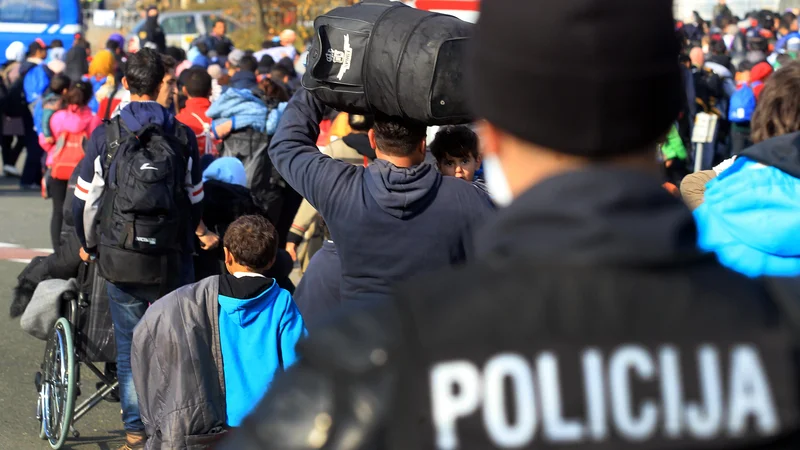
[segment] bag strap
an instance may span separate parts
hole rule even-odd
[[[118,93],[121,82],[117,82],[115,79],[115,83],[114,88],[111,94],[108,98],[108,101],[104,115],[104,120],[109,120],[110,116],[112,103],[115,96]]]
[[[113,119],[105,122],[106,138],[106,152],[102,161],[103,167],[103,176],[105,180],[108,180],[110,167],[121,143],[121,124],[124,126],[121,121],[119,115]]]

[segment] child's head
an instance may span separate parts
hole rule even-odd
[[[52,93],[59,95],[63,95],[66,93],[70,86],[71,81],[69,77],[63,74],[59,73],[54,75],[50,80],[49,89]]]
[[[478,137],[468,126],[459,125],[442,127],[436,134],[435,138],[430,145],[430,149],[438,164],[441,173],[445,176],[452,176],[472,182],[475,174],[480,166],[481,160],[478,149]]]
[[[73,105],[81,107],[87,106],[93,95],[93,90],[90,83],[82,81],[79,81],[72,84],[64,96],[64,101],[69,105]]]
[[[278,243],[277,232],[271,223],[262,216],[252,215],[247,215],[238,218],[226,230],[223,240],[226,267],[229,273],[233,274],[239,272],[263,273],[273,265],[277,254]]]
[[[206,70],[199,68],[191,68],[184,71],[188,73],[183,79],[184,86],[183,87],[184,93],[190,98],[207,98],[210,96],[212,89],[212,79]]]

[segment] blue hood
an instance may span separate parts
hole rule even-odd
[[[800,275],[800,241],[797,237],[800,226],[800,180],[775,166],[765,164],[771,159],[778,165],[787,162],[768,157],[787,149],[787,145],[793,145],[792,134],[767,141],[747,150],[731,167],[707,185],[704,202],[694,213],[699,229],[698,244],[702,249],[715,252],[723,265],[749,276],[791,276]],[[755,161],[750,155],[759,155],[762,162]],[[800,151],[794,147],[795,154]]]
[[[234,157],[221,157],[210,164],[203,172],[203,181],[214,180],[230,184],[238,185],[243,187],[247,187],[246,171],[242,162],[238,159]]]
[[[221,295],[217,296],[220,307],[220,313],[224,312],[234,323],[243,328],[255,322],[261,313],[272,305],[282,291],[273,280],[271,286],[256,297],[248,299],[238,299]]]
[[[150,124],[154,124],[162,126],[166,130],[173,130],[175,126],[175,120],[168,110],[156,102],[149,101],[147,102],[131,102],[121,111],[120,115],[126,126],[135,132]]]
[[[408,219],[425,209],[435,197],[442,180],[441,174],[430,164],[426,163],[409,168],[400,168],[384,160],[378,159],[368,166],[365,175],[369,192],[384,212],[398,218]]]

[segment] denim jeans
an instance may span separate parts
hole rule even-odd
[[[159,286],[118,286],[108,282],[108,291],[110,307],[114,328],[117,351],[117,373],[122,411],[122,418],[125,431],[144,431],[144,426],[140,417],[137,396],[133,382],[131,368],[131,346],[134,328],[144,315],[150,303],[158,300]]]
[[[131,348],[134,329],[144,315],[149,305],[160,298],[160,286],[132,285],[116,285],[109,282],[107,286],[110,308],[115,336],[117,352],[117,375],[122,411],[122,418],[125,431],[145,431],[140,415],[137,395],[133,381],[131,366]],[[180,287],[193,282],[193,263],[191,254],[187,254],[182,260],[180,279]]]

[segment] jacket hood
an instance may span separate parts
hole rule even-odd
[[[623,169],[596,167],[557,176],[544,181],[525,192],[484,227],[475,240],[477,254],[523,255],[539,260],[579,265],[588,264],[659,264],[680,257],[694,257],[699,253],[696,247],[696,226],[687,207],[661,187],[660,180],[647,174]]]
[[[220,307],[220,314],[227,314],[231,320],[241,327],[246,327],[254,322],[258,317],[260,313],[272,305],[281,291],[273,279],[271,287],[264,291],[258,296],[248,299],[240,299],[219,295],[218,300]]]
[[[210,180],[214,180],[230,184],[238,185],[243,187],[247,186],[246,172],[243,164],[238,158],[232,157],[222,157],[217,159],[208,166],[203,173],[203,181],[206,182]]]
[[[258,89],[258,82],[255,74],[244,70],[240,70],[231,77],[229,86],[233,88],[242,89],[247,89],[249,90]]]
[[[365,177],[370,194],[385,212],[397,218],[408,219],[425,209],[435,197],[441,182],[441,175],[431,164],[423,164],[408,168],[400,168],[386,161],[378,159],[367,167]]]
[[[750,82],[761,82],[765,81],[767,77],[773,73],[773,68],[769,63],[765,62],[760,62],[753,67],[750,72]]]
[[[156,102],[150,101],[145,102],[132,102],[125,106],[120,113],[121,118],[130,129],[135,132],[150,124],[160,125],[166,130],[173,130],[175,125],[175,120],[169,111]]]
[[[750,276],[763,275],[764,257],[792,258],[800,264],[800,241],[797,237],[797,231],[800,227],[800,148],[797,143],[800,132],[768,140],[746,150],[734,163],[717,178],[708,183],[703,204],[694,212],[702,231],[699,242],[702,248],[719,251],[721,249],[738,254],[736,269]],[[767,272],[766,275],[780,275],[783,273]]]
[[[346,145],[356,150],[360,155],[368,157],[368,159],[373,160],[375,159],[375,151],[370,144],[368,135],[364,134],[351,133],[342,139]]]

